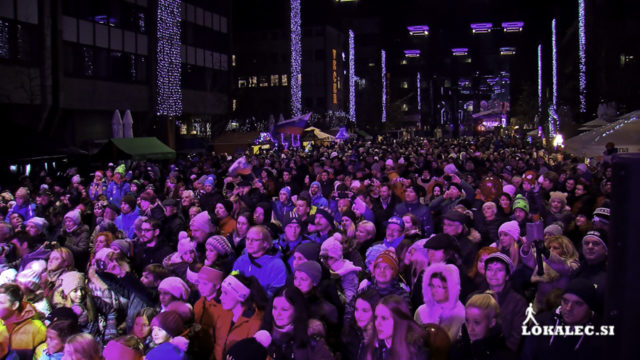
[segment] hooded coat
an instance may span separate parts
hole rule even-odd
[[[433,323],[437,324],[447,331],[452,342],[456,339],[465,320],[465,309],[459,298],[461,286],[460,285],[460,277],[458,268],[454,265],[441,263],[437,263],[428,267],[425,271],[422,282],[422,291],[424,300],[424,304],[416,310],[414,318],[419,324]],[[442,304],[438,304],[433,298],[429,284],[432,275],[436,273],[442,273],[445,278],[447,283],[448,299],[446,303]]]
[[[45,341],[46,337],[46,327],[38,318],[38,312],[31,303],[22,302],[22,311],[11,318],[4,321],[4,323],[7,328],[10,338],[9,348],[17,353],[20,359],[27,359],[31,360],[35,349],[38,345]]]

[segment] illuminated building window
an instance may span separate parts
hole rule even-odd
[[[406,81],[402,81],[400,85],[401,87],[402,88],[406,88],[404,89],[408,88],[408,82]]]
[[[279,75],[271,75],[270,78],[270,85],[273,86],[278,86],[279,84]]]
[[[268,80],[267,76],[260,76],[259,79],[259,86],[261,87],[265,87],[269,86],[268,81]]]
[[[408,105],[406,104],[402,104],[401,108],[402,110],[403,111],[408,111]]]
[[[237,105],[237,99],[233,99],[232,102],[232,111],[236,111]]]
[[[400,63],[402,65],[406,65],[407,64],[407,60],[406,59],[402,59]]]
[[[234,55],[232,55],[232,66],[236,66],[236,56]]]
[[[281,74],[281,85],[284,86],[288,86],[288,76],[287,74],[283,74],[282,76]]]
[[[245,88],[247,86],[247,82],[246,78],[239,78],[238,81],[238,88]]]
[[[249,78],[249,87],[257,87],[257,76],[252,76],[250,77]]]

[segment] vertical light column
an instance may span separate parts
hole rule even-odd
[[[352,122],[356,122],[355,83],[355,41],[354,34],[353,30],[349,30],[349,117]]]
[[[301,115],[301,28],[300,5],[300,0],[290,0],[290,9],[291,53],[291,74],[290,78],[291,102],[291,107],[292,117],[296,117]]]
[[[418,72],[416,77],[417,89],[417,105],[419,113],[420,113],[422,105],[421,100],[421,74],[422,73]]]
[[[552,19],[552,37],[551,41],[552,45],[552,103],[549,109],[549,128],[550,134],[553,139],[557,131],[557,101],[558,82],[557,73],[557,44],[556,23],[556,19]]]
[[[539,44],[538,47],[538,102],[538,113],[540,114],[542,111],[542,104],[543,84],[543,75],[542,77],[543,71],[542,50],[542,44]]]
[[[584,113],[587,111],[586,106],[586,95],[587,91],[586,86],[586,40],[585,17],[585,0],[578,0],[579,23],[579,27],[578,31],[579,35],[579,79],[580,101],[580,112]]]
[[[157,49],[157,79],[156,83],[157,89],[157,104],[156,115],[177,116],[182,114],[181,64],[181,0],[160,0],[158,4]]]
[[[387,89],[386,72],[386,54],[385,50],[381,50],[381,71],[382,93],[382,97],[381,101],[382,107],[382,111],[381,120],[383,123],[386,122],[387,113],[386,112],[386,99],[387,95],[386,93]]]

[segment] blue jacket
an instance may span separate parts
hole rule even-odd
[[[251,262],[247,253],[243,253],[236,261],[233,266],[233,270],[241,273],[246,276],[254,276],[263,287],[270,299],[273,296],[276,290],[280,287],[284,285],[287,277],[287,270],[285,265],[281,258],[276,255],[271,255],[265,254],[254,260],[258,265],[257,266]]]
[[[19,213],[23,217],[25,222],[35,216],[36,205],[32,203],[21,206],[20,205],[19,207],[17,203],[9,210],[5,220],[8,223],[10,219],[10,215],[13,213]]]
[[[404,202],[397,205],[393,215],[401,217],[406,213],[410,213],[414,215],[418,218],[421,230],[424,237],[430,236],[433,232],[433,219],[432,219],[429,207],[424,205],[417,201],[413,203]]]
[[[273,215],[284,227],[284,219],[285,215],[294,210],[294,205],[290,200],[289,204],[285,204],[280,201],[281,200],[275,200],[277,201],[273,201]]]
[[[120,206],[122,198],[131,191],[129,183],[122,181],[119,186],[113,181],[109,183],[107,190],[107,198],[109,202],[117,206]]]
[[[114,223],[118,229],[122,231],[128,238],[133,239],[135,236],[134,228],[134,224],[135,220],[139,217],[138,209],[137,207],[132,210],[129,214],[121,214],[115,218]]]

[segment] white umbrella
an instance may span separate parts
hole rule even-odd
[[[123,136],[123,123],[119,110],[116,109],[112,117],[112,137],[115,138],[122,138]]]
[[[123,137],[126,138],[133,138],[133,132],[132,127],[133,121],[131,113],[129,109],[127,109],[125,113],[123,121],[122,120],[123,126]]]

